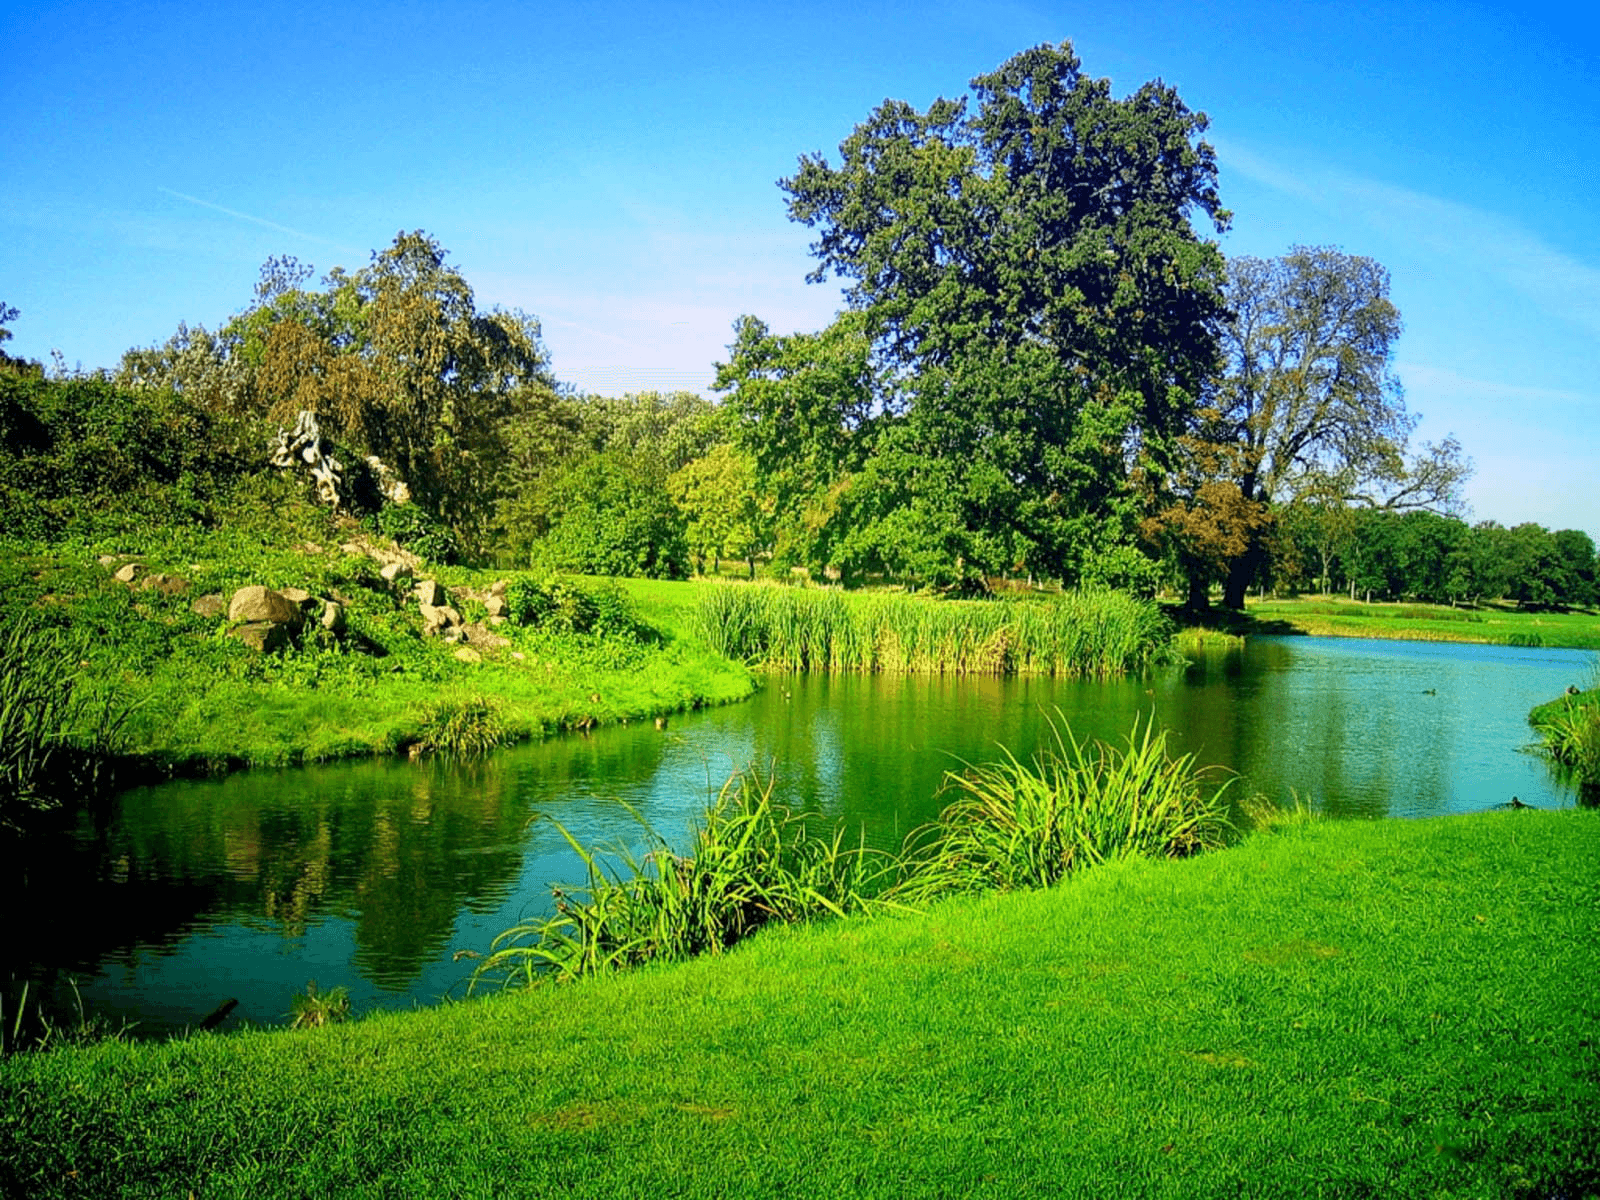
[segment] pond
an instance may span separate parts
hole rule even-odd
[[[75,984],[85,1010],[148,1037],[195,1026],[226,998],[240,1001],[223,1028],[286,1022],[292,996],[310,980],[349,988],[353,1012],[431,1004],[464,994],[471,957],[522,915],[546,909],[549,883],[581,881],[581,866],[545,813],[587,844],[642,839],[620,798],[666,837],[678,840],[735,766],[772,767],[783,799],[862,827],[870,843],[897,847],[907,831],[936,814],[944,772],[994,755],[1000,743],[1025,758],[1058,708],[1078,736],[1122,739],[1138,716],[1153,712],[1179,750],[1240,774],[1234,792],[1303,801],[1336,818],[1413,817],[1483,810],[1517,797],[1536,806],[1571,805],[1575,796],[1528,747],[1527,710],[1588,677],[1594,656],[1583,652],[1354,639],[1254,638],[1246,648],[1143,678],[1105,682],[876,676],[772,677],[749,703],[674,718],[664,731],[646,723],[524,746],[471,765],[377,761],[298,770],[249,772],[133,790],[56,842],[29,844],[21,861],[3,866],[8,931],[0,955],[0,981],[11,1013],[21,981],[71,1007]]]

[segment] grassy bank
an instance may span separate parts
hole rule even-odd
[[[491,743],[567,729],[580,729],[741,699],[756,686],[748,670],[709,649],[668,612],[635,603],[626,632],[584,633],[550,627],[488,626],[480,598],[501,574],[425,564],[416,573],[442,582],[466,619],[479,625],[464,662],[453,645],[424,634],[422,617],[406,582],[391,584],[380,577],[380,561],[342,547],[379,543],[366,532],[306,512],[294,529],[166,528],[85,542],[10,544],[0,555],[0,618],[24,620],[71,642],[80,691],[91,697],[115,693],[132,711],[120,730],[124,752],[169,770],[190,770],[232,765],[280,765],[395,752],[467,723]],[[307,634],[276,653],[258,654],[230,636],[226,615],[199,616],[193,603],[207,594],[226,597],[247,584],[298,588],[341,601],[348,629],[337,639]],[[116,581],[112,572],[131,561],[140,569],[132,584]]]
[[[728,585],[704,590],[697,614],[702,638],[728,657],[782,670],[932,673],[937,674],[1033,674],[1105,677],[1145,669],[1170,652],[1172,628],[1154,604],[1111,591],[1075,591],[1027,601],[951,601],[893,593],[846,593],[838,590]]]
[[[1600,613],[1577,610],[1564,613],[1522,611],[1513,606],[1491,605],[1469,608],[1414,604],[1366,603],[1336,599],[1301,598],[1248,601],[1245,616],[1233,632],[1248,633],[1292,632],[1313,635],[1459,642],[1557,648],[1600,649]]]
[[[452,1007],[303,1032],[200,1037],[164,1045],[100,1044],[0,1062],[0,1169],[7,1193],[35,1195],[673,1195],[1588,1196],[1600,1186],[1600,1082],[1593,975],[1600,821],[1592,812],[1513,812],[1415,822],[1308,823],[1196,859],[1114,863],[1052,890],[948,901],[925,916],[768,931],[724,955]]]

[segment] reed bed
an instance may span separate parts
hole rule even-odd
[[[1222,846],[1231,832],[1225,795],[1231,779],[1213,787],[1207,769],[1197,768],[1192,755],[1169,756],[1166,731],[1155,731],[1153,715],[1141,724],[1137,719],[1123,749],[1103,742],[1081,743],[1063,720],[1049,720],[1050,738],[1026,765],[1003,748],[1000,760],[948,774],[946,787],[958,794],[935,821],[908,836],[901,860],[902,878],[891,894],[905,902],[918,903],[949,893],[1050,887],[1072,873],[1115,859],[1134,857],[1182,857]]]
[[[129,709],[109,690],[94,697],[82,686],[81,647],[62,630],[42,628],[27,617],[12,617],[0,630],[0,823],[14,823],[28,813],[58,807],[64,798],[86,798],[109,787]]]
[[[472,988],[489,978],[527,987],[545,978],[560,982],[658,960],[672,961],[725,950],[769,923],[797,923],[825,916],[842,917],[885,905],[873,896],[893,864],[888,855],[846,843],[842,826],[818,835],[818,816],[794,812],[772,800],[773,780],[745,771],[729,778],[705,814],[686,855],[677,855],[660,835],[639,817],[652,849],[640,856],[621,847],[607,855],[581,845],[565,827],[553,822],[584,863],[588,879],[580,888],[552,888],[556,913],[525,921],[501,934],[473,973]]]
[[[884,593],[847,594],[838,590],[728,584],[707,589],[696,610],[700,633],[713,648],[730,658],[773,669],[789,671],[1006,675],[1027,674],[1104,678],[1145,669],[1169,656],[1172,626],[1155,605],[1111,590],[1082,590],[1036,601],[957,601]]]
[[[1571,770],[1576,781],[1586,789],[1600,789],[1600,686],[1536,708],[1530,718],[1550,758]],[[1595,681],[1600,684],[1600,667],[1596,667]]]

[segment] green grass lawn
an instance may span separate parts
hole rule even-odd
[[[1600,613],[1578,610],[1563,613],[1521,611],[1513,606],[1489,605],[1473,608],[1455,608],[1439,605],[1365,603],[1335,598],[1247,600],[1246,620],[1236,632],[1296,632],[1313,635],[1467,642],[1600,650]]]
[[[927,914],[767,931],[728,954],[555,988],[303,1032],[201,1036],[165,1044],[104,1043],[12,1057],[0,1065],[0,1191],[26,1196],[633,1196],[1594,1196],[1600,1189],[1600,999],[1594,987],[1600,930],[1600,813],[1501,812],[1428,821],[1296,824],[1197,859],[1111,864],[1050,890],[947,902]]]

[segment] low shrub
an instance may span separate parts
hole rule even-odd
[[[474,973],[473,986],[491,977],[528,987],[545,978],[563,981],[656,960],[676,960],[726,949],[769,923],[791,923],[861,912],[881,903],[871,897],[892,860],[860,845],[845,845],[842,827],[819,836],[817,815],[794,812],[772,801],[773,781],[748,772],[731,776],[693,834],[687,855],[675,854],[664,839],[639,817],[651,849],[641,857],[620,848],[612,856],[614,867],[557,823],[557,828],[586,864],[587,880],[581,887],[552,889],[556,913],[524,922],[501,934]]]
[[[1181,857],[1222,846],[1231,829],[1224,796],[1231,779],[1210,787],[1206,769],[1197,769],[1192,755],[1168,756],[1165,731],[1155,732],[1153,715],[1141,725],[1136,719],[1124,750],[1101,742],[1081,744],[1063,722],[1050,721],[1051,737],[1026,765],[1006,751],[1001,760],[947,775],[947,787],[958,795],[933,822],[908,836],[895,895],[919,903],[947,893],[1049,887],[1073,872],[1113,859],[1133,857]]]

